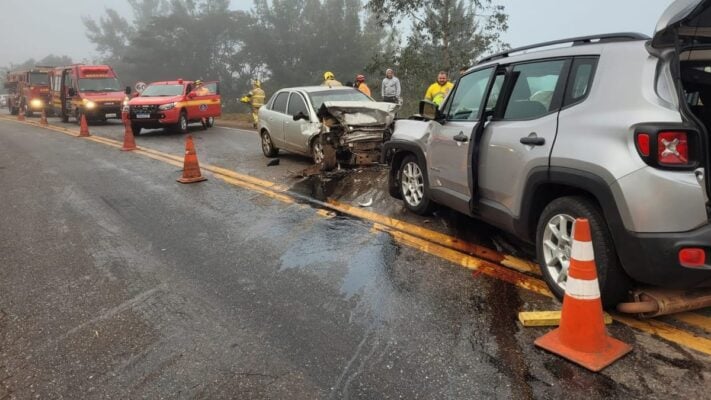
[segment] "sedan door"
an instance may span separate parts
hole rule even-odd
[[[312,113],[309,110],[305,99],[299,92],[292,92],[289,99],[287,110],[288,117],[284,123],[284,128],[285,140],[289,146],[295,151],[305,154],[310,154],[311,150],[309,147],[309,138],[312,136],[310,132],[314,130],[314,124],[311,120]],[[302,113],[308,119],[301,119],[294,121],[293,117]]]
[[[289,95],[289,91],[282,91],[277,94],[272,104],[271,108],[266,115],[268,123],[265,124],[273,141],[275,146],[281,148],[285,148],[286,140],[285,142],[284,124],[287,118],[286,111],[287,103]]]

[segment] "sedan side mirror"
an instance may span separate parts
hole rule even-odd
[[[444,116],[443,115],[436,104],[430,101],[426,100],[421,100],[419,106],[419,113],[421,117],[427,120],[442,120]]]
[[[309,116],[303,113],[304,112],[300,112],[293,116],[293,120],[296,121],[303,119],[303,120],[308,121],[310,120]]]
[[[68,95],[72,97],[76,95],[76,92],[74,88],[69,88],[68,91]]]

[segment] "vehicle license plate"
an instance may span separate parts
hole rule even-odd
[[[138,114],[137,113],[136,118],[141,119],[146,119],[150,118],[150,114]]]
[[[108,113],[104,116],[107,118],[116,118],[117,114],[115,113]]]

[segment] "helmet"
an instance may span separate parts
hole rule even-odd
[[[324,79],[327,80],[331,80],[335,79],[335,77],[333,73],[329,71],[324,73]]]
[[[202,81],[198,79],[199,80],[197,80],[193,83],[197,86],[201,85],[203,83]]]
[[[359,75],[357,75],[356,80],[358,82],[364,82],[365,80],[365,76],[361,74]]]
[[[260,88],[261,84],[260,80],[256,79],[253,83],[254,87]]]

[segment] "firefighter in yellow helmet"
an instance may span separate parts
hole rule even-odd
[[[336,87],[344,86],[340,82],[336,80],[334,74],[329,71],[324,73],[324,81],[321,86]]]
[[[247,104],[251,104],[252,110],[253,127],[257,128],[259,117],[258,113],[260,108],[264,105],[266,96],[265,92],[261,88],[261,84],[259,80],[255,80],[253,83],[253,89],[246,95],[241,98],[240,101]]]

